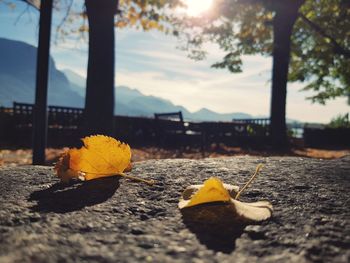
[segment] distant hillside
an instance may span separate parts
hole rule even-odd
[[[23,42],[0,38],[0,105],[5,106],[11,106],[14,101],[30,103],[34,103],[34,98],[36,67],[36,47]],[[185,119],[199,121],[230,121],[234,118],[251,118],[251,115],[244,113],[236,113],[220,114],[204,108],[193,113],[188,111],[185,107],[178,105],[174,105],[171,101],[154,96],[146,96],[136,89],[132,89],[125,86],[117,86],[115,91],[116,97],[116,102],[115,113],[119,115],[153,117],[154,113],[182,111]],[[85,89],[86,79],[70,70],[65,70],[61,71],[56,68],[54,60],[50,57],[50,72],[48,98],[48,105],[83,107],[84,103]]]
[[[200,110],[193,113],[192,112],[191,118],[192,118],[196,120],[201,120],[206,121],[210,120],[223,121],[230,121],[233,119],[241,119],[252,118],[252,116],[246,113],[218,113],[205,108],[200,109]]]
[[[171,101],[154,96],[146,96],[136,89],[132,89],[125,86],[117,86],[115,91],[116,99],[116,114],[132,116],[142,116],[153,117],[154,113],[182,111],[185,119],[200,121],[230,121],[234,118],[251,118],[251,115],[244,113],[233,113],[221,114],[204,108],[195,112],[189,112],[185,107],[173,104]],[[76,87],[74,90],[83,95],[85,91],[82,85],[85,85],[86,79],[70,70],[63,70],[71,83]]]
[[[191,114],[183,107],[179,106],[175,106],[172,102],[153,96],[146,96],[136,89],[132,89],[128,87],[124,86],[117,86],[115,89],[115,113],[119,115],[134,116],[138,116],[153,117],[155,112],[162,112],[177,111],[182,110],[184,114]],[[62,70],[66,75],[71,83],[72,83],[71,87],[78,93],[84,96],[85,92],[84,88],[86,81],[86,79],[74,72],[70,70]]]
[[[34,102],[34,96],[36,73],[36,59],[37,49],[35,47],[23,42],[0,38],[0,104],[6,106],[11,106],[14,101],[32,103]],[[48,103],[52,105],[72,106],[81,107],[83,106],[83,98],[79,94],[72,90],[71,86],[66,76],[56,68],[55,64],[52,58],[50,58],[50,72],[48,96]]]

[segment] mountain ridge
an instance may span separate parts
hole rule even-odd
[[[36,47],[20,41],[17,41],[4,38],[0,38],[0,50],[1,54],[0,65],[0,103],[6,106],[10,106],[14,100],[15,101],[30,103],[34,103],[34,96],[36,73],[36,59],[37,51]],[[50,65],[49,72],[50,73],[48,85],[48,104],[54,105],[82,107],[84,104],[84,99],[71,89],[70,83],[64,73],[58,70],[52,57],[50,57],[49,64]]]
[[[116,105],[117,113],[119,113],[118,109],[122,105],[126,107],[130,108],[130,105],[124,105],[127,104],[131,104],[134,108],[139,109],[138,112],[142,117],[142,113],[146,117],[153,117],[154,113],[182,111],[184,118],[188,120],[201,121],[230,121],[235,118],[239,119],[252,118],[250,114],[240,112],[234,113],[218,113],[209,109],[205,108],[205,107],[193,112],[191,112],[183,106],[174,104],[169,100],[165,99],[152,95],[145,95],[141,92],[135,88],[131,88],[121,85],[122,86],[117,86],[115,91],[116,95]],[[61,70],[66,74],[71,83],[78,85],[86,81],[84,77],[68,69]],[[145,111],[141,112],[140,108],[147,108],[147,114]],[[162,108],[160,111],[160,102],[162,104]],[[132,109],[131,112],[135,112],[135,109]],[[81,86],[80,88],[82,91],[83,89]],[[151,106],[157,104],[157,105],[153,107]],[[126,113],[125,113],[127,115],[131,115]]]
[[[0,105],[5,106],[12,106],[13,101],[28,103],[34,103],[35,80],[36,74],[36,60],[37,48],[24,42],[4,38],[0,38],[0,50],[1,54],[0,67]],[[117,86],[115,89],[115,114],[119,115],[149,117],[153,117],[155,113],[182,111],[184,118],[188,120],[199,121],[230,121],[234,118],[251,118],[251,115],[244,113],[218,113],[207,108],[203,108],[195,112],[191,112],[183,106],[174,104],[169,100],[152,95],[146,95],[138,90],[123,86]],[[48,104],[52,105],[78,107],[83,107],[85,94],[85,78],[71,70],[67,69],[59,70],[56,66],[54,59],[50,56],[50,71],[48,93]]]

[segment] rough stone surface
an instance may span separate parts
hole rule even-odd
[[[123,179],[109,178],[63,186],[59,182],[50,167],[28,166],[0,169],[0,262],[184,262],[350,262],[350,157],[333,160],[322,160],[287,157],[260,158],[252,157],[236,157],[229,158],[194,160],[179,159],[173,160],[155,160],[137,163],[131,173],[132,175],[155,179],[158,183],[152,187]],[[269,200],[274,205],[274,214],[272,219],[259,225],[249,225],[237,230],[237,235],[228,236],[225,229],[196,228],[185,223],[177,206],[182,190],[188,185],[201,183],[210,176],[216,176],[228,183],[243,185],[248,179],[258,163],[265,163],[265,168],[254,184],[242,195],[241,200],[246,201]]]

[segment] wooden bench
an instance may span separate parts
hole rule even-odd
[[[180,110],[179,112],[159,113],[154,113],[155,123],[155,132],[156,140],[160,146],[167,147],[174,147],[181,145],[181,146],[185,144],[185,137],[186,131],[182,113]]]

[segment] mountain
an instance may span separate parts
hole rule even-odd
[[[185,107],[173,104],[171,101],[153,96],[146,96],[136,89],[132,89],[125,86],[117,86],[115,91],[116,97],[116,114],[120,115],[153,117],[154,113],[182,111],[184,118],[188,120],[203,121],[230,121],[234,118],[241,119],[253,117],[251,115],[244,113],[231,113],[223,114],[215,112],[205,108],[203,108],[198,111],[191,113]],[[85,86],[86,79],[71,70],[63,70],[71,83],[78,86],[77,91],[81,94],[85,93],[82,87]]]
[[[80,75],[69,69],[63,69],[62,71],[66,76],[69,80],[71,84],[75,84],[76,85],[81,89],[83,90],[83,86],[84,88],[86,84],[86,79]],[[85,93],[84,91],[83,93]]]
[[[36,73],[36,61],[37,51],[36,47],[23,42],[0,38],[0,104],[4,106],[11,106],[14,101],[30,103],[34,103],[34,96]],[[55,65],[54,60],[50,56],[50,72],[48,92],[48,104],[52,105],[71,106],[82,107],[84,102],[83,97],[73,90],[70,83],[64,73],[58,70]]]
[[[76,73],[71,70],[67,69],[62,70],[62,71],[70,82],[71,89],[77,93],[82,97],[85,97],[85,91],[86,79],[82,77]]]
[[[214,120],[219,121],[230,121],[233,119],[245,119],[252,118],[252,116],[248,114],[244,113],[218,113],[210,110],[206,108],[203,108],[191,114],[190,118],[195,119],[193,120],[208,121]]]
[[[37,48],[23,42],[0,38],[0,105],[8,107],[12,105],[13,101],[29,103],[34,103],[34,97],[36,70],[36,58]],[[220,114],[205,108],[195,112],[189,112],[185,107],[178,105],[174,105],[171,101],[154,96],[148,96],[135,89],[124,86],[117,86],[115,89],[116,98],[115,103],[115,115],[153,117],[155,113],[182,111],[184,118],[188,120],[201,121],[230,121],[234,118],[251,118],[251,115],[243,113],[234,113]],[[62,71],[58,70],[52,57],[50,57],[50,71],[48,97],[48,104],[62,106],[83,107],[84,103],[86,79],[75,72],[67,69]]]

